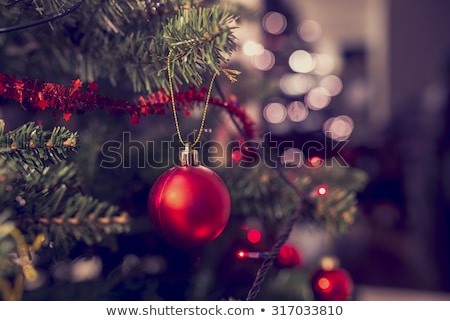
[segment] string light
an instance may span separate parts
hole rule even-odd
[[[327,186],[323,185],[319,186],[317,190],[317,194],[320,196],[324,196],[328,193],[328,189]]]
[[[244,259],[248,258],[251,259],[255,259],[266,258],[267,257],[269,253],[267,252],[250,252],[242,250],[238,250],[236,254],[239,259]]]

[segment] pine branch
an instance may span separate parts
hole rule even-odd
[[[66,246],[70,238],[83,241],[89,244],[99,242],[108,234],[116,234],[128,232],[129,222],[128,213],[121,211],[118,206],[101,201],[91,196],[83,194],[78,169],[75,163],[69,163],[63,159],[77,147],[78,135],[58,126],[51,131],[44,131],[41,126],[37,126],[33,123],[26,124],[15,130],[5,133],[4,122],[0,122],[0,140],[1,144],[0,163],[0,209],[10,209],[14,213],[10,218],[28,241],[34,240],[38,235],[43,234],[47,245],[51,243],[56,247]]]
[[[80,1],[66,11],[52,16],[37,20],[9,27],[0,28],[0,33],[12,32],[29,28],[42,24],[51,22],[52,21],[59,19],[71,13],[79,7],[80,7],[84,0],[80,0]]]
[[[6,211],[0,212],[0,278],[8,274],[9,271],[11,270],[10,261],[8,257],[9,253],[13,250],[14,246],[14,242],[9,236],[10,232],[14,229],[14,225],[12,221],[9,220],[11,214]]]
[[[229,12],[218,6],[204,8],[188,3],[181,5],[182,1],[173,1],[147,2],[141,1],[85,0],[81,7],[67,16],[52,23],[4,35],[0,39],[0,46],[5,49],[0,55],[8,58],[12,70],[15,75],[20,67],[23,75],[35,69],[36,76],[39,72],[52,70],[56,75],[67,74],[72,76],[77,75],[81,78],[90,81],[95,79],[106,78],[116,87],[126,74],[136,92],[153,91],[162,87],[167,89],[167,77],[164,73],[169,48],[177,48],[174,66],[176,85],[191,84],[200,87],[204,82],[204,74],[221,71],[235,47],[235,39],[232,33],[236,18]],[[10,11],[0,13],[0,21],[8,26],[17,23],[17,15],[32,16],[31,20],[63,12],[74,5],[75,1],[34,1],[28,0],[19,5],[14,1],[9,1]],[[33,50],[33,58],[25,62],[21,56],[25,50]],[[34,10],[29,8],[31,4],[37,5]]]
[[[311,222],[327,231],[334,233],[343,233],[353,224],[357,213],[357,203],[358,205],[357,193],[363,190],[367,183],[368,177],[365,172],[357,168],[338,166],[327,166],[323,165],[316,167],[309,167],[305,166],[300,169],[290,171],[289,174],[292,178],[302,189],[308,200],[314,205],[313,210],[305,212],[302,216],[302,220]],[[304,178],[301,183],[301,178],[307,177],[306,184]]]
[[[284,180],[274,169],[268,168],[265,164],[249,168],[241,168],[238,166],[230,171],[224,178],[228,185],[234,187],[230,190],[232,201],[233,213],[244,216],[259,216],[271,223],[284,218],[295,210],[296,206],[300,201],[300,197],[293,189],[288,186]]]
[[[67,238],[71,237],[77,240],[81,240],[89,244],[101,241],[106,234],[120,234],[128,231],[129,227],[128,214],[120,210],[118,206],[103,202],[91,196],[82,193],[81,184],[78,171],[75,164],[64,162],[48,167],[41,172],[37,172],[17,182],[17,187],[13,187],[10,191],[11,198],[6,205],[15,210],[14,219],[16,226],[31,240],[39,234],[44,234],[47,245],[51,243],[58,247],[67,243]]]
[[[60,213],[56,215],[49,212],[44,212],[38,219],[26,218],[21,217],[19,222],[16,222],[17,226],[26,231],[27,236],[33,236],[41,233],[46,236],[44,246],[48,246],[62,248],[66,248],[70,237],[77,241],[82,241],[89,245],[101,242],[105,237],[105,235],[126,233],[130,230],[128,213],[120,210],[119,207],[112,205],[107,202],[102,202],[90,196],[78,193],[59,202],[57,210],[53,213]],[[56,192],[58,198],[62,198],[67,189],[63,187]],[[52,204],[47,204],[49,208]]]
[[[13,170],[25,175],[35,171],[42,172],[46,166],[60,162],[68,157],[69,152],[74,152],[77,148],[78,136],[77,132],[73,133],[63,127],[57,127],[50,131],[45,131],[39,126],[34,123],[29,123],[9,132],[5,132],[5,124],[3,120],[0,120],[0,159],[11,161],[9,165],[14,166]]]

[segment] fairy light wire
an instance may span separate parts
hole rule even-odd
[[[206,97],[204,110],[201,121],[199,131],[196,138],[192,144],[183,140],[180,127],[179,122],[177,115],[174,92],[173,87],[173,80],[171,66],[172,61],[171,60],[173,50],[172,48],[169,52],[167,60],[167,65],[168,77],[170,96],[175,125],[178,137],[180,142],[185,146],[189,144],[191,148],[195,146],[200,140],[204,127],[210,99],[213,86],[216,76],[217,78],[218,72],[214,73],[210,82]]]

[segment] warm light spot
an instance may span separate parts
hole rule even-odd
[[[102,262],[99,256],[93,256],[95,257],[87,258],[83,257],[79,258],[72,262],[71,267],[71,280],[74,282],[79,282],[92,280],[97,278],[101,274],[102,268]]]
[[[320,196],[324,196],[328,193],[328,189],[327,186],[323,185],[321,186],[319,186],[317,190],[318,195]]]
[[[288,148],[283,154],[281,158],[281,163],[284,164],[288,164],[292,166],[294,166],[301,167],[303,163],[303,159],[304,159],[303,153],[300,149],[294,148]]]
[[[300,38],[306,42],[313,42],[317,41],[321,37],[322,31],[320,24],[317,21],[313,20],[306,20],[299,24],[299,25],[297,29],[297,33]]]
[[[243,45],[242,49],[245,55],[249,56],[260,55],[264,53],[264,47],[260,44],[254,41],[253,41],[249,40],[251,41],[246,41]]]
[[[272,102],[274,103],[270,103],[265,106],[263,111],[263,115],[267,122],[276,124],[281,123],[285,120],[287,114],[285,106],[283,104],[276,102]]]
[[[320,81],[320,86],[327,89],[329,91],[330,95],[331,96],[335,96],[339,94],[342,91],[343,87],[343,83],[341,79],[338,76],[334,75],[329,75],[325,77]]]
[[[140,266],[143,272],[150,274],[155,275],[159,274],[163,272],[167,269],[167,262],[165,257],[163,256],[147,256],[142,259],[142,263]]]
[[[291,69],[296,72],[303,73],[308,73],[312,71],[314,69],[315,65],[314,59],[310,53],[304,50],[295,50],[290,56],[288,62]]]
[[[266,49],[264,49],[261,55],[253,55],[251,59],[251,62],[254,67],[260,70],[265,71],[272,69],[275,64],[275,55],[270,51]]]
[[[310,168],[311,167],[315,167],[313,168],[320,167],[322,165],[323,161],[323,159],[317,156],[313,156],[309,161]]]
[[[331,292],[332,288],[330,281],[327,278],[323,277],[319,279],[317,283],[319,288],[324,292],[329,293],[327,292]]]
[[[290,103],[289,103],[287,107],[287,113],[289,118],[294,122],[300,122],[304,120],[305,120],[308,115],[308,109],[304,104],[303,102],[298,101],[294,101]]]
[[[262,236],[260,231],[256,229],[251,229],[253,230],[248,231],[247,236],[248,241],[251,243],[255,244],[260,242],[262,237]]]
[[[339,260],[335,257],[330,256],[326,256],[322,258],[320,262],[321,268],[328,271],[332,270],[338,267],[339,265]]]
[[[354,123],[352,119],[348,116],[342,115],[343,116],[334,117],[329,119],[325,122],[323,126],[323,130],[326,135],[334,140],[338,141],[342,141],[348,139],[352,132],[354,128]]]
[[[335,63],[334,58],[327,54],[314,54],[313,53],[312,58],[314,61],[313,73],[324,76],[329,74],[333,72],[335,67]]]
[[[271,12],[266,13],[263,18],[262,21],[262,25],[264,29],[265,30],[269,33],[276,35],[283,33],[287,26],[287,21],[286,17],[282,14],[278,12],[273,11],[269,11]]]
[[[280,88],[286,95],[295,96],[301,95],[307,92],[315,86],[315,81],[314,76],[307,74],[298,74],[290,73],[282,76],[280,80]]]
[[[241,259],[243,259],[247,257],[248,255],[248,253],[242,250],[239,250],[237,253],[237,257]]]
[[[313,110],[320,110],[328,106],[331,100],[331,97],[329,92],[326,88],[322,87],[318,87],[311,89],[308,93],[305,98],[305,101],[308,107]]]

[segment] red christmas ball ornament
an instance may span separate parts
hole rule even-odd
[[[288,268],[300,266],[302,265],[302,259],[299,253],[293,246],[287,244],[283,244],[285,245],[282,245],[279,251],[275,261],[276,265],[283,268]]]
[[[316,300],[325,301],[342,301],[350,299],[353,292],[353,282],[349,274],[345,269],[334,267],[323,267],[313,273],[311,280],[313,292]]]
[[[204,245],[216,239],[225,228],[229,220],[231,204],[229,192],[223,180],[213,171],[201,165],[191,166],[187,165],[172,168],[163,173],[156,181],[150,191],[148,199],[148,210],[151,221],[158,233],[171,244],[178,247],[196,247]]]

